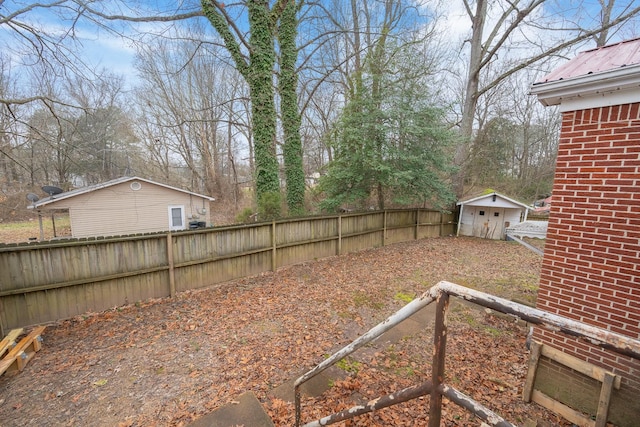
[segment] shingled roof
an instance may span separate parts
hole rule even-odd
[[[41,199],[26,207],[29,209],[36,209],[56,202],[83,194],[99,190],[123,183],[136,181],[140,181],[159,186],[205,199],[215,202],[215,198],[164,184],[146,179],[135,176],[133,177],[127,177],[125,176],[101,183],[80,188],[72,190]]]

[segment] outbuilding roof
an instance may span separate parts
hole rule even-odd
[[[493,204],[498,198],[506,202],[514,207],[521,207],[527,209],[533,209],[525,204],[508,197],[502,194],[496,192],[492,192],[488,194],[485,194],[462,201],[457,203],[458,206],[463,205],[485,206],[489,206]],[[490,199],[492,203],[488,203]]]
[[[215,198],[199,194],[146,179],[133,176],[135,177],[122,177],[101,183],[68,191],[55,195],[41,199],[34,203],[28,206],[28,209],[36,209],[55,202],[102,189],[116,185],[132,181],[139,181],[159,186],[198,197],[213,201],[215,200]]]

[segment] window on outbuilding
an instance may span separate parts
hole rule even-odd
[[[185,228],[185,221],[184,206],[169,206],[169,228],[172,230],[180,230]]]

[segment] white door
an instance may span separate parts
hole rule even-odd
[[[186,228],[185,223],[184,206],[180,205],[178,206],[168,206],[169,214],[169,230],[182,230]]]
[[[474,213],[473,236],[478,237],[492,239],[501,239],[504,231],[504,218],[505,210],[504,208],[482,207],[477,207]]]
[[[504,208],[489,208],[487,217],[488,225],[484,238],[493,239],[502,239],[503,232],[504,216],[505,211]]]

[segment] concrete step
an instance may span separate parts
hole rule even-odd
[[[189,424],[188,427],[234,427],[238,426],[253,427],[274,427],[274,424],[255,395],[251,392],[245,392],[234,401],[221,407]]]

